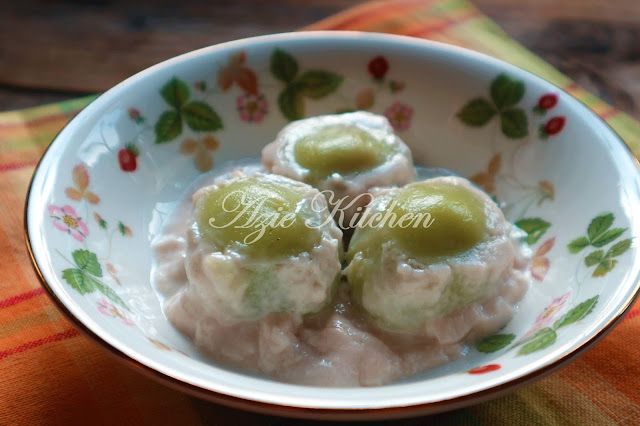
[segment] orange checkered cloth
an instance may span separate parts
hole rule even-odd
[[[187,424],[306,424],[298,420],[279,419],[235,410],[194,399],[156,383],[122,365],[103,350],[79,334],[46,297],[32,269],[25,246],[22,219],[26,190],[35,165],[45,149],[58,131],[94,97],[90,97],[26,110],[0,113],[0,204],[3,208],[0,217],[0,424]],[[638,384],[640,377],[640,307],[636,306],[617,328],[599,345],[570,366],[545,379],[505,397],[467,408],[430,417],[436,424],[524,424],[528,425],[577,424],[640,424],[640,394]],[[640,125],[631,118],[586,92],[559,72],[512,40],[491,21],[465,0],[400,0],[395,2],[377,1],[366,3],[324,20],[306,29],[355,30],[393,33],[425,38],[467,47],[504,59],[543,77],[579,98],[615,128],[636,155],[640,154]],[[423,424],[425,419],[414,419],[401,422],[405,424]]]

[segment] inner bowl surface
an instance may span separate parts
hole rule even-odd
[[[490,398],[551,371],[602,337],[630,306],[638,291],[639,256],[634,242],[639,233],[639,178],[636,162],[618,136],[591,111],[560,89],[521,69],[483,55],[446,45],[398,36],[342,32],[307,32],[258,37],[209,47],[174,58],[131,77],[94,101],[57,136],[38,166],[29,191],[26,210],[27,241],[36,268],[48,293],[78,326],[114,354],[171,385],[214,401],[260,411],[309,417],[390,417],[445,410]],[[399,383],[374,388],[342,389],[289,385],[214,364],[173,328],[161,311],[162,298],[152,289],[150,243],[185,189],[204,172],[227,161],[256,156],[286,123],[296,118],[365,108],[388,117],[401,138],[411,147],[416,164],[448,168],[473,180],[503,205],[507,217],[525,230],[534,253],[533,284],[512,321],[495,336],[474,347],[461,359]]]

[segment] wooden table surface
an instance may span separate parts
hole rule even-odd
[[[130,75],[155,63],[187,51],[224,41],[255,35],[294,30],[356,4],[362,0],[179,0],[0,0],[0,111],[38,105],[103,91]],[[516,39],[573,78],[580,84],[616,106],[640,119],[640,0],[474,0],[475,4]]]

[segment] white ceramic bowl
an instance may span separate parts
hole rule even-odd
[[[72,120],[53,142],[36,169],[26,205],[27,239],[36,270],[49,294],[80,329],[119,358],[170,385],[216,402],[269,413],[318,418],[387,418],[447,410],[495,397],[552,371],[584,351],[608,332],[628,309],[637,294],[640,263],[636,238],[640,235],[639,176],[636,162],[617,135],[580,102],[534,75],[500,61],[456,47],[403,37],[360,33],[312,32],[257,37],[210,47],[177,57],[137,74],[102,95]],[[535,253],[533,272],[536,279],[512,321],[494,337],[484,340],[458,361],[400,382],[375,388],[339,389],[290,385],[228,369],[207,360],[167,321],[150,281],[150,241],[185,187],[214,163],[256,155],[291,118],[365,108],[388,116],[420,165],[447,167],[472,179],[505,204],[506,215],[526,230]]]

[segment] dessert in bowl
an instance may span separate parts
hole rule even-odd
[[[189,189],[152,243],[154,255],[152,285],[169,298],[163,307],[170,322],[219,363],[297,384],[340,387],[379,386],[410,377],[467,353],[468,346],[506,326],[530,284],[531,249],[523,241],[525,233],[507,221],[495,201],[462,177],[450,176],[412,179],[418,176],[408,148],[383,116],[362,111],[305,118],[286,126],[263,151],[262,164],[246,159],[242,167],[235,161],[206,173]],[[324,188],[323,192],[299,180],[288,178],[294,168],[301,170],[293,176]],[[419,167],[420,174],[437,175],[445,170]]]
[[[453,47],[399,37],[350,33],[306,33],[261,37],[211,47],[173,59],[134,76],[98,98],[69,124],[52,144],[37,169],[27,201],[26,224],[33,261],[49,293],[80,328],[115,353],[159,379],[211,400],[267,412],[314,417],[389,417],[449,409],[497,395],[551,371],[592,345],[618,321],[637,295],[638,264],[634,239],[637,235],[638,175],[635,161],[617,135],[584,106],[559,89],[522,70],[490,58]],[[172,324],[163,308],[167,294],[153,278],[154,251],[151,242],[166,229],[167,221],[194,182],[228,164],[249,157],[256,158],[289,122],[307,117],[364,109],[384,116],[409,149],[413,165],[450,169],[482,189],[507,219],[521,229],[531,252],[531,285],[503,328],[468,345],[454,361],[377,386],[353,389],[290,384],[220,362],[212,358]],[[347,263],[363,259],[360,267],[346,265],[346,280],[355,282],[355,299],[380,328],[395,332],[408,322],[366,285],[384,272],[367,269],[366,256],[400,259],[382,236],[354,232],[355,249],[347,248]],[[417,311],[422,322],[441,312],[425,298],[399,299]],[[329,223],[320,238],[332,253],[340,253],[338,230]],[[407,180],[390,183],[398,188],[370,192],[380,199],[402,197]],[[321,303],[301,298],[300,310],[316,311]],[[511,238],[497,224],[495,239],[505,245]],[[325,176],[299,185],[313,186],[329,180]],[[459,311],[456,301],[447,303],[446,314]],[[410,247],[414,235],[409,233],[402,240]],[[324,279],[321,294],[332,294]],[[339,269],[333,261],[323,269]],[[313,160],[313,145],[306,150]]]

